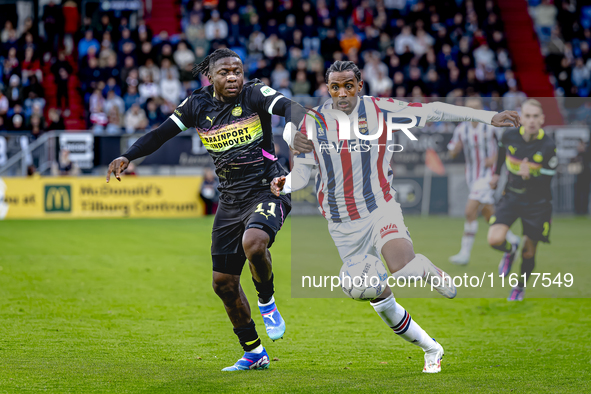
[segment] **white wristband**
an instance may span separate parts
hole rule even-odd
[[[284,128],[283,135],[283,137],[284,141],[291,147],[293,148],[292,143],[293,145],[293,140],[295,136],[297,129],[295,125],[291,122],[287,122]]]

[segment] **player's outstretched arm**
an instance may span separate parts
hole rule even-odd
[[[120,173],[125,170],[131,161],[141,157],[146,156],[154,152],[162,146],[166,142],[181,132],[183,130],[170,118],[168,118],[157,128],[147,133],[136,141],[123,155],[114,160],[110,164],[106,180],[108,184],[111,174],[114,173],[116,178],[120,181]]]

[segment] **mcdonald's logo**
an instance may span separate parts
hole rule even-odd
[[[71,196],[71,189],[70,185],[45,185],[45,190],[44,194],[45,198],[44,209],[45,207],[45,212],[71,212],[72,203]]]

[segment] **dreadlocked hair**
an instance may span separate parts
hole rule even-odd
[[[361,81],[361,73],[359,69],[355,63],[351,61],[339,61],[334,62],[327,70],[325,76],[325,81],[327,84],[330,73],[334,72],[353,71],[354,74],[357,81]]]
[[[210,69],[215,63],[217,61],[223,58],[232,57],[236,57],[240,59],[237,53],[229,49],[225,48],[221,48],[216,50],[205,58],[201,63],[195,64],[192,70],[192,74],[195,78],[200,74],[207,75]]]

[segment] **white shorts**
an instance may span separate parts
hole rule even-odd
[[[492,179],[487,177],[478,179],[471,185],[468,199],[478,201],[483,204],[495,204],[494,195],[494,190],[490,188],[489,182]]]
[[[381,259],[381,250],[385,243],[391,240],[396,239],[403,238],[408,240],[412,243],[407,227],[405,225],[401,209],[399,203],[393,199],[388,202],[382,201],[382,206],[372,212],[369,216],[348,222],[337,223],[330,221],[328,225],[329,232],[334,241],[342,260],[352,256],[369,254]]]

